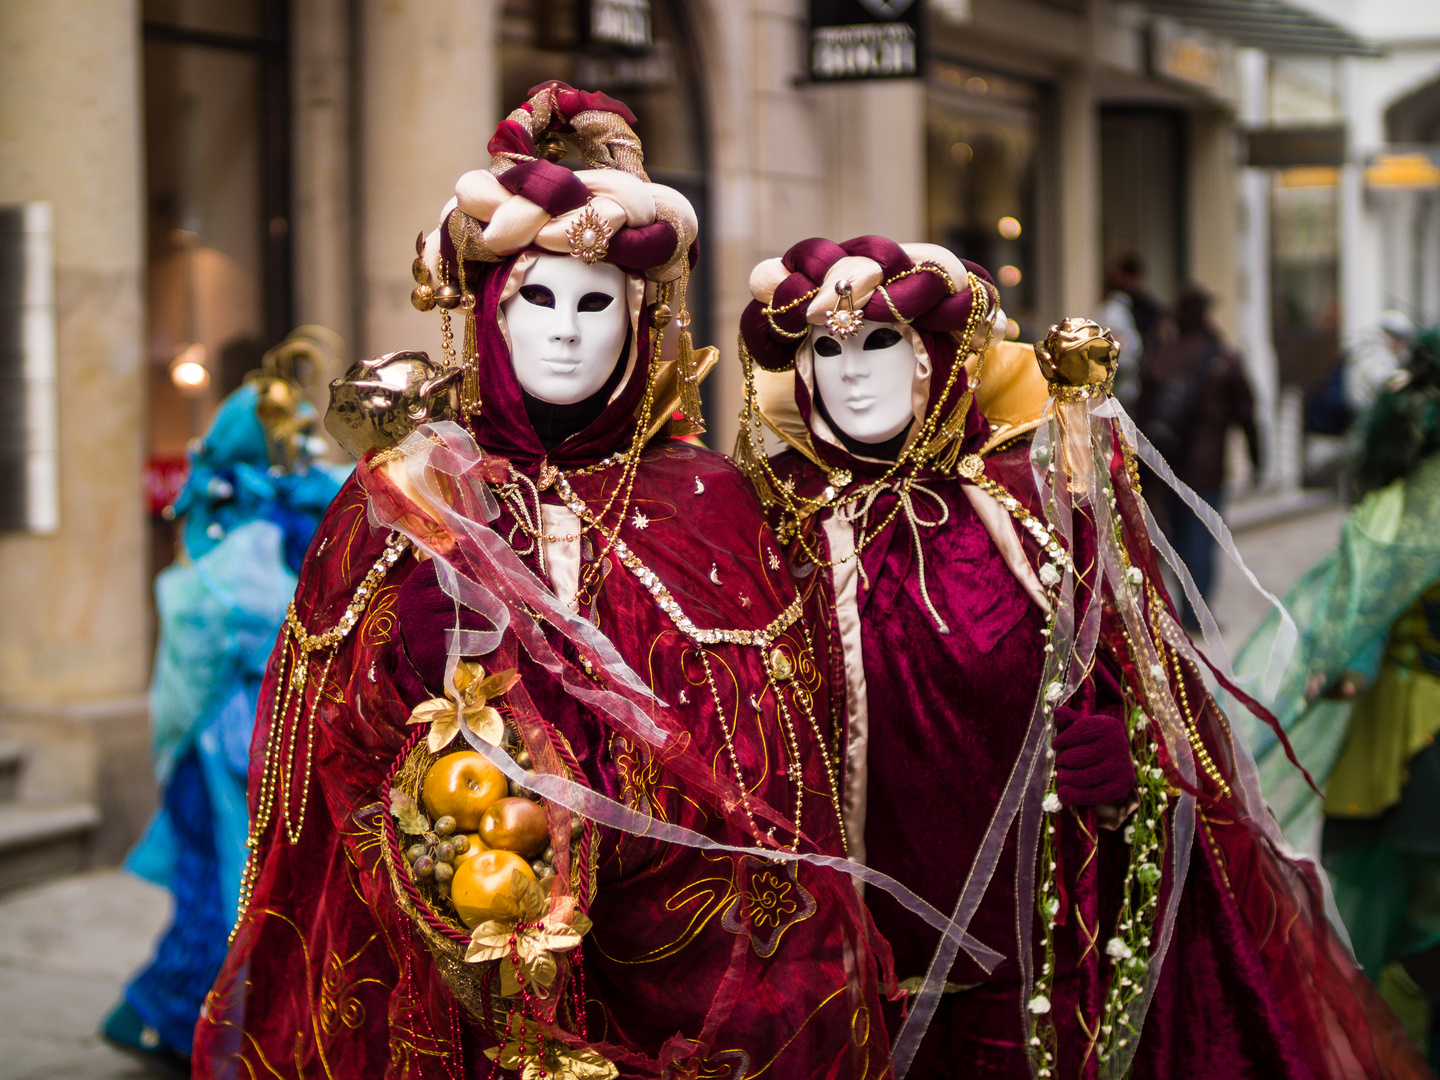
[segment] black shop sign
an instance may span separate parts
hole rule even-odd
[[[808,43],[810,78],[826,82],[915,77],[920,76],[922,0],[810,0],[810,23]]]

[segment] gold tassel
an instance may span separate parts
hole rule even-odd
[[[465,306],[465,331],[462,358],[462,381],[460,399],[461,414],[472,415],[481,413],[482,403],[478,380],[478,340],[476,320],[476,297],[467,296]]]
[[[752,431],[752,426],[755,422],[751,409],[747,407],[742,418],[743,426],[734,448],[733,458],[741,471],[751,482],[762,505],[767,508],[774,506],[778,501],[777,494],[769,482],[764,465],[759,459],[753,439],[759,437]]]
[[[679,400],[680,409],[684,416],[696,429],[695,434],[703,433],[705,429],[703,418],[699,385],[698,366],[688,325],[688,313],[684,317],[686,324],[682,328],[678,342],[677,359],[678,379],[680,395]]]
[[[680,410],[691,429],[690,434],[703,434],[706,430],[703,417],[699,387],[699,373],[690,329],[690,315],[688,309],[688,289],[689,275],[688,267],[683,270],[675,289],[679,302],[679,310],[676,324],[680,331],[677,348],[676,368]]]

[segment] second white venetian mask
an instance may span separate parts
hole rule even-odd
[[[617,266],[600,262],[589,265],[569,255],[540,255],[525,274],[519,291],[502,305],[511,344],[513,369],[522,388],[533,397],[550,404],[567,405],[582,401],[602,388],[618,363],[629,325],[625,275]]]
[[[844,434],[861,443],[881,444],[902,433],[913,417],[912,386],[918,361],[912,343],[891,327],[870,323],[845,341],[828,335],[821,327],[811,331],[811,342],[814,355],[814,384],[824,403],[829,417]]]

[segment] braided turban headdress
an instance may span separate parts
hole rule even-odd
[[[559,81],[533,87],[527,101],[500,123],[488,145],[491,167],[463,174],[441,215],[440,227],[424,239],[422,257],[431,273],[442,279],[440,257],[452,267],[456,257],[465,262],[494,262],[527,250],[576,255],[591,261],[603,260],[658,283],[675,281],[687,272],[696,254],[697,217],[688,199],[670,187],[648,181],[640,144],[631,127],[636,118],[625,105],[601,93],[580,92]],[[574,172],[546,158],[563,134],[577,143],[584,168]]]

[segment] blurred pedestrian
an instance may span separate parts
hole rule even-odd
[[[1158,347],[1163,311],[1162,303],[1143,287],[1143,263],[1137,255],[1128,253],[1115,260],[1105,273],[1105,296],[1096,320],[1115,334],[1120,349],[1113,394],[1128,409],[1133,409],[1140,391],[1140,370],[1147,343]]]
[[[1209,317],[1213,296],[1200,285],[1188,284],[1179,289],[1174,314],[1176,339],[1144,353],[1138,409],[1140,427],[1169,463],[1180,480],[1217,512],[1221,510],[1228,432],[1237,425],[1244,433],[1252,465],[1258,470],[1260,457],[1252,393],[1239,352],[1225,345]],[[1169,539],[1188,569],[1202,598],[1208,602],[1213,589],[1215,540],[1179,492],[1165,488]],[[1187,599],[1181,601],[1182,620],[1193,630],[1199,624]]]

